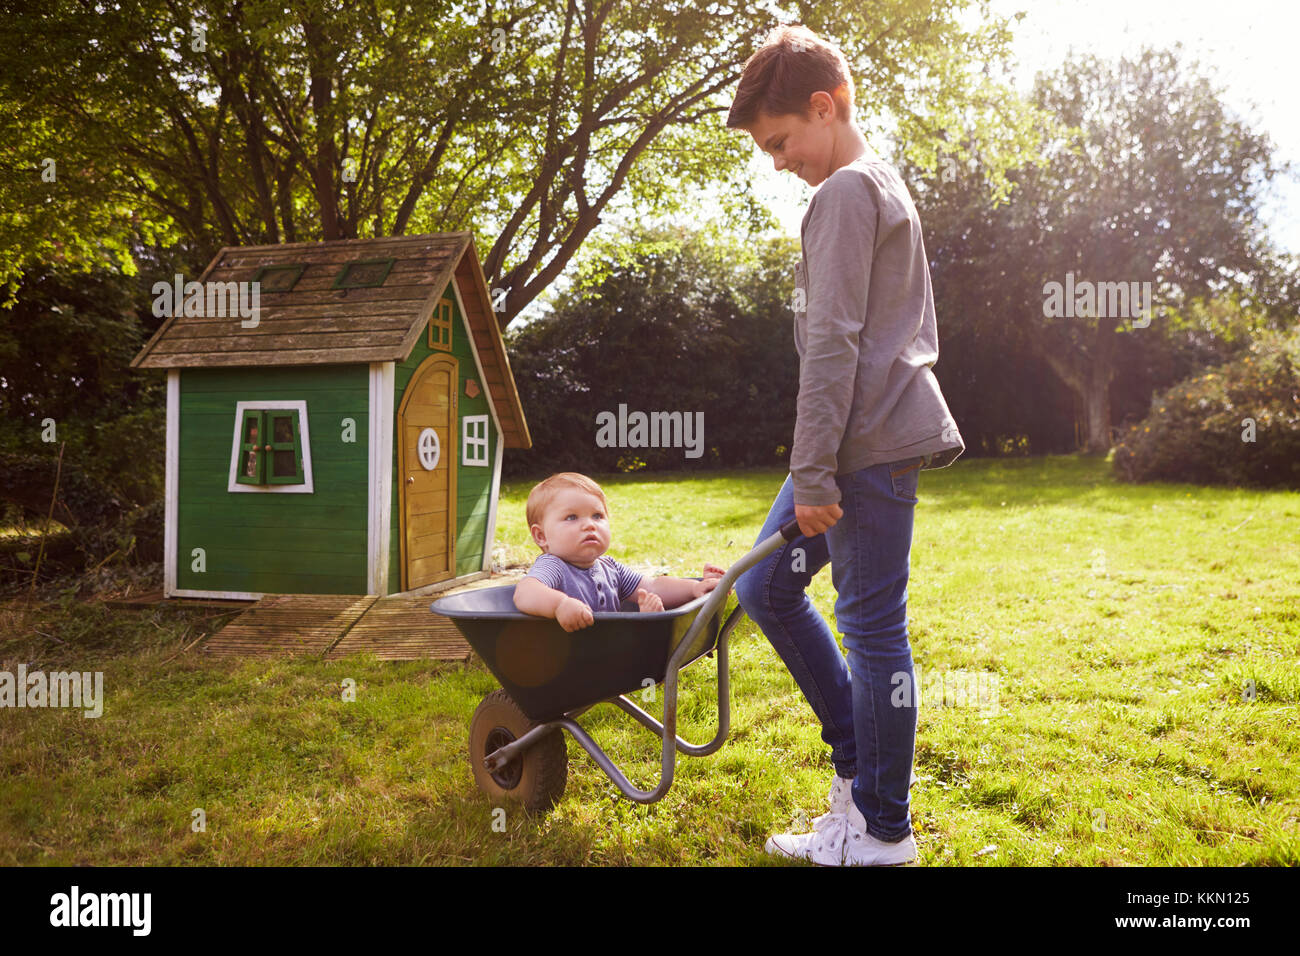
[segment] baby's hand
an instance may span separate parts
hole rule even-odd
[[[591,608],[583,602],[573,597],[565,597],[556,608],[556,619],[566,631],[570,632],[594,625],[594,617]]]
[[[640,613],[656,612],[664,611],[664,606],[661,596],[642,587],[638,589],[635,596],[637,601]]]

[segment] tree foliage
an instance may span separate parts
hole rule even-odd
[[[1007,203],[993,204],[978,165],[946,164],[930,177],[914,169],[946,350],[971,348],[969,367],[1009,403],[1005,423],[1039,421],[1045,396],[1069,394],[1083,440],[1092,451],[1105,451],[1111,444],[1111,391],[1119,375],[1134,375],[1120,387],[1145,405],[1145,373],[1187,346],[1188,318],[1211,299],[1236,302],[1272,325],[1295,320],[1296,267],[1271,249],[1258,220],[1262,185],[1277,173],[1270,140],[1227,111],[1216,88],[1180,61],[1180,52],[1150,50],[1111,65],[1093,57],[1075,57],[1053,75],[1040,77],[1032,100],[1062,126],[1043,128],[1043,156],[1010,173],[1014,188]],[[1150,283],[1153,312],[1149,326],[1099,306],[1091,314],[1055,317],[1044,314],[1049,282],[1066,283],[1068,275],[1086,283]],[[1007,392],[995,383],[1018,378],[1034,386]],[[1046,421],[1026,431],[1070,431]],[[986,400],[985,386],[975,386],[968,401]],[[1044,383],[1041,367],[1049,369],[1057,384]]]
[[[512,331],[509,341],[513,368],[535,445],[529,451],[506,454],[506,474],[536,474],[565,470],[598,472],[773,465],[788,459],[798,385],[798,363],[792,336],[791,292],[797,249],[792,240],[778,240],[746,252],[734,244],[712,245],[700,234],[658,229],[637,238],[648,251],[619,266],[597,286],[562,296],[549,316]],[[702,413],[704,430],[699,457],[687,457],[687,447],[600,447],[597,419],[602,412],[618,416],[620,403],[631,412]]]
[[[53,0],[20,7],[0,20],[0,42],[8,52],[0,76],[0,148],[14,176],[0,187],[0,279],[12,279],[33,256],[99,263],[112,256],[127,266],[132,245],[189,241],[197,271],[219,246],[469,230],[477,237],[489,283],[507,291],[504,326],[553,281],[607,216],[617,210],[689,216],[705,183],[735,224],[767,225],[750,187],[751,141],[721,122],[745,60],[775,22],[800,20],[842,45],[854,69],[866,123],[895,122],[918,151],[960,126],[968,126],[995,182],[1029,135],[1026,112],[1007,89],[976,69],[1006,56],[1010,20],[991,14],[986,0],[797,3],[760,7],[728,2],[617,3],[612,0],[412,0],[338,5],[327,0],[205,0],[180,6],[168,0],[143,0],[120,6]],[[960,26],[971,7],[983,13],[980,26]],[[41,178],[53,159],[55,181]]]

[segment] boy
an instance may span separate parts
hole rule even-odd
[[[532,536],[543,552],[514,590],[514,604],[521,612],[554,618],[569,632],[593,625],[593,611],[619,612],[622,601],[635,596],[640,612],[654,612],[681,605],[714,589],[724,570],[706,564],[703,581],[669,577],[646,578],[605,555],[611,539],[607,503],[602,489],[593,480],[576,473],[559,473],[533,487],[526,505],[526,516]]]
[[[794,335],[800,361],[800,382],[789,476],[777,496],[759,540],[795,517],[803,534],[737,580],[737,598],[781,656],[820,720],[837,774],[830,791],[830,811],[814,821],[813,833],[773,835],[766,850],[827,865],[895,865],[917,859],[907,796],[915,744],[916,710],[890,699],[900,685],[915,688],[905,609],[913,518],[920,469],[948,466],[965,449],[931,369],[938,356],[936,322],[920,222],[908,190],[891,167],[873,155],[853,121],[853,82],[842,53],[803,27],[782,27],[747,61],[726,126],[747,131],[781,170],[790,170],[812,186],[820,186],[803,218],[796,288]],[[836,621],[849,656],[848,667],[834,634],[804,592],[812,578],[829,560],[836,592]]]

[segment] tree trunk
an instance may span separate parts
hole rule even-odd
[[[1049,338],[1044,330],[1031,322],[1026,326],[1031,344],[1062,382],[1071,389],[1084,413],[1084,446],[1089,454],[1107,454],[1111,445],[1109,385],[1114,373],[1113,357],[1116,319],[1104,317],[1097,320],[1091,356],[1069,342]]]
[[[1109,369],[1105,370],[1106,375],[1101,374],[1102,370],[1094,368],[1094,374],[1089,377],[1086,394],[1082,395],[1085,410],[1086,440],[1086,448],[1089,454],[1106,454],[1110,448],[1110,428]]]
[[[1097,319],[1092,359],[1087,365],[1085,405],[1087,420],[1087,450],[1089,454],[1107,454],[1111,446],[1109,385],[1114,375],[1114,351],[1116,343],[1115,329],[1118,319],[1112,316],[1103,316]]]

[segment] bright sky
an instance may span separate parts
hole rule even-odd
[[[1017,28],[1013,51],[1019,63],[1014,79],[1018,88],[1027,93],[1038,70],[1055,70],[1071,49],[1111,59],[1137,52],[1143,45],[1170,46],[1181,40],[1185,59],[1197,59],[1216,84],[1224,89],[1225,102],[1255,128],[1269,133],[1276,146],[1276,162],[1292,161],[1298,167],[1292,178],[1276,177],[1262,209],[1277,244],[1294,253],[1300,253],[1300,183],[1293,177],[1300,176],[1300,67],[1300,4],[1293,0],[1237,0],[1231,3],[1206,0],[991,0],[991,8],[1001,16],[1026,11]],[[788,233],[796,236],[810,190],[792,176],[773,174],[769,157],[755,156],[771,195],[771,205]]]

